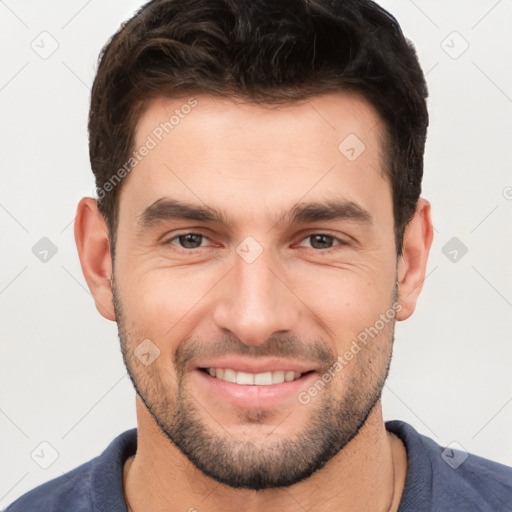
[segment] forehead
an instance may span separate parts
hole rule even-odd
[[[371,145],[381,136],[383,125],[380,117],[372,105],[360,94],[353,92],[336,92],[319,95],[297,102],[280,105],[261,104],[233,98],[225,98],[204,94],[199,94],[177,98],[160,98],[149,102],[141,116],[135,130],[135,145],[140,146],[148,135],[153,137],[159,144],[163,139],[182,138],[192,136],[198,140],[202,137],[221,139],[225,135],[238,136],[236,141],[241,142],[244,135],[257,136],[250,141],[255,149],[259,146],[269,150],[268,145],[285,147],[288,142],[296,142],[297,138],[306,136],[311,144],[322,143],[326,146],[337,146],[338,139],[344,135],[353,134],[366,144]],[[300,148],[296,147],[294,152],[300,155]]]
[[[387,205],[388,211],[391,202],[390,187],[382,169],[381,144],[383,125],[375,109],[358,94],[328,93],[293,104],[273,106],[248,103],[201,94],[179,98],[163,98],[152,101],[141,117],[135,132],[135,150],[139,152],[145,146],[150,148],[130,172],[121,192],[120,205],[125,205],[134,219],[148,205],[161,198],[170,197],[225,210],[233,209],[250,217],[265,211],[286,211],[301,199],[311,201],[338,199],[353,200],[367,210],[377,207],[379,202]]]

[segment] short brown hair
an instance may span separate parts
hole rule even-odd
[[[354,91],[363,95],[376,109],[384,122],[383,167],[392,185],[396,256],[401,255],[405,227],[413,216],[421,190],[424,150],[428,121],[426,104],[427,86],[412,43],[406,39],[394,17],[371,0],[154,0],[141,7],[131,19],[123,24],[101,51],[98,68],[92,89],[88,128],[91,166],[95,176],[99,209],[108,225],[112,256],[114,256],[119,207],[118,200],[122,182],[117,186],[112,180],[116,172],[126,166],[134,149],[134,130],[146,105],[155,97],[174,97],[182,93],[201,92],[226,97],[236,97],[260,104],[288,104],[326,92]]]

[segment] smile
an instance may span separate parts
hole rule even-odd
[[[212,377],[228,382],[244,385],[269,386],[275,384],[280,384],[284,382],[290,382],[298,379],[302,377],[303,373],[292,371],[279,370],[260,373],[252,373],[240,371],[236,371],[228,368],[211,368],[203,368],[202,371],[206,372]]]

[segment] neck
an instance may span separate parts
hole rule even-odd
[[[303,508],[311,512],[343,510],[347,512],[355,512],[371,510],[384,512],[397,511],[405,481],[407,466],[407,458],[405,448],[399,439],[385,430],[380,401],[376,405],[356,437],[320,470],[307,479],[289,487],[259,491],[235,489],[219,483],[201,473],[168,439],[160,430],[137,396],[138,439],[136,455],[126,462],[123,479],[125,498],[132,512],[147,510],[207,510],[229,512],[243,510],[249,512],[264,510],[286,512]]]

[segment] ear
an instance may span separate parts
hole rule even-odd
[[[414,311],[418,297],[422,289],[425,276],[428,257],[433,238],[433,231],[431,219],[431,208],[430,203],[425,199],[419,198],[414,215],[406,227],[404,235],[402,257],[398,265],[398,277],[399,289],[398,300],[402,307],[396,316],[397,320],[404,320],[410,317]]]
[[[107,225],[97,206],[97,201],[89,197],[85,197],[80,200],[77,209],[74,226],[74,232],[79,258],[84,276],[95,301],[96,308],[102,316],[109,320],[116,321],[115,317],[110,277],[112,273],[112,265]]]

